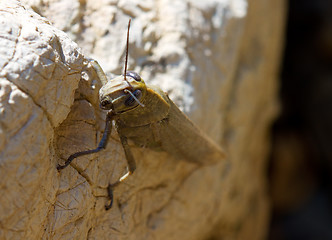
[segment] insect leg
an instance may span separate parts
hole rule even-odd
[[[105,209],[108,210],[112,207],[113,199],[113,188],[122,182],[135,171],[136,167],[136,163],[129,146],[127,142],[127,138],[123,136],[120,136],[120,139],[123,147],[127,162],[128,166],[128,172],[122,176],[119,180],[112,184],[109,184],[108,187],[108,195],[110,200],[111,198],[111,201],[109,205],[105,205]]]
[[[105,85],[107,82],[108,81],[106,76],[104,72],[101,67],[97,61],[91,58],[86,58],[89,62],[93,68],[101,82],[102,82],[102,85]]]
[[[126,175],[131,175],[136,169],[136,163],[129,146],[127,140],[127,138],[123,136],[121,136],[120,139],[123,147],[127,162],[128,166],[128,173],[124,175],[124,176],[120,178],[120,181],[123,181],[124,179],[123,177]]]
[[[71,155],[69,157],[65,163],[64,165],[57,165],[57,170],[61,170],[65,168],[76,158],[80,156],[81,156],[98,152],[106,147],[109,135],[110,135],[112,128],[112,118],[113,114],[111,110],[110,112],[107,113],[105,128],[101,141],[99,143],[97,148],[90,150],[78,152]]]

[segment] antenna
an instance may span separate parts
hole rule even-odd
[[[131,88],[132,89],[133,89],[132,85],[130,83],[126,78],[127,68],[128,58],[129,42],[129,34],[131,19],[129,19],[128,25],[127,36],[126,49],[125,62],[124,75],[124,79],[128,84]],[[129,93],[132,97],[140,106],[145,107],[145,105],[140,102],[130,90],[126,89],[124,89],[124,90],[125,93]]]
[[[131,84],[127,81],[126,77],[127,69],[128,57],[129,41],[129,32],[131,20],[130,18],[128,24],[127,37],[126,50],[125,61],[124,76],[124,80],[128,82],[129,86]]]

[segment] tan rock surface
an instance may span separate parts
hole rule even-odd
[[[25,4],[52,22],[54,26],[49,25],[47,20],[28,10],[15,1],[0,2],[0,137],[0,173],[2,177],[0,203],[0,239],[205,239],[212,235],[218,239],[263,239],[267,230],[269,213],[265,174],[267,155],[269,147],[268,128],[276,114],[277,72],[281,49],[284,11],[283,1],[268,3],[264,1],[246,2],[241,0],[200,2],[196,1],[84,1],[26,1]],[[114,130],[106,150],[98,154],[82,157],[71,166],[58,173],[55,166],[72,153],[96,147],[103,131],[105,115],[98,107],[98,91],[100,84],[85,63],[81,50],[59,29],[63,30],[82,48],[85,55],[97,59],[105,71],[120,74],[122,70],[127,20],[132,17],[129,69],[139,72],[146,82],[160,85],[190,117],[199,126],[226,150],[231,167],[226,177],[222,165],[200,167],[148,149],[133,148],[138,168],[133,176],[115,190],[115,206],[107,213],[104,209],[107,183],[116,181],[125,170],[124,153]]]

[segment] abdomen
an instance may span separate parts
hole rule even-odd
[[[200,163],[215,163],[221,160],[225,160],[225,155],[221,148],[202,132],[199,128],[195,126],[183,112],[170,100],[171,105],[167,121],[166,121],[161,125],[160,130],[161,146],[163,150],[170,153],[176,158],[183,159],[189,161]]]

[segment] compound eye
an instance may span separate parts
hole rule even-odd
[[[141,81],[141,77],[135,72],[131,71],[128,71],[126,74],[126,76],[132,77],[133,79],[137,81]]]
[[[124,104],[127,106],[132,106],[136,103],[138,102],[135,100],[137,99],[139,100],[141,98],[142,94],[141,90],[137,89],[138,90],[135,90],[132,94],[137,98],[135,99],[134,97],[130,95],[126,100]]]

